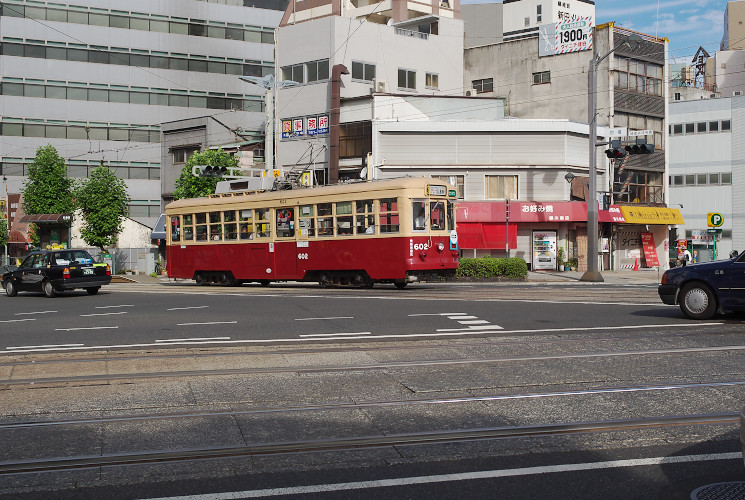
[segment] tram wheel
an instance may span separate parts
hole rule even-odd
[[[400,290],[400,289],[404,289],[407,285],[407,282],[403,281],[396,281],[398,282],[394,282],[395,287]]]
[[[205,284],[205,280],[202,274],[201,273],[197,273],[195,277],[195,282],[199,285],[203,285]]]
[[[258,282],[262,285],[261,286],[265,287],[269,286],[270,282],[269,280],[261,280]]]

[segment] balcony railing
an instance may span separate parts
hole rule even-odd
[[[426,33],[423,33],[416,31],[399,28],[394,28],[394,33],[398,35],[406,36],[411,37],[427,40],[430,34]]]

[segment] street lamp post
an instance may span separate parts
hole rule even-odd
[[[587,270],[580,279],[581,281],[600,282],[604,281],[598,267],[598,214],[597,191],[597,169],[596,165],[597,155],[597,76],[597,69],[602,61],[623,45],[626,45],[633,51],[642,40],[638,34],[632,34],[625,40],[614,47],[601,57],[596,54],[597,46],[597,37],[593,36],[595,43],[593,43],[593,56],[589,64],[588,79],[588,111],[589,135],[588,139],[589,147],[589,195],[591,199],[587,201]]]
[[[277,81],[273,75],[268,75],[262,78],[249,76],[238,77],[243,81],[263,87],[266,91],[265,105],[266,115],[265,138],[265,156],[266,170],[270,171],[275,168],[276,120],[276,113],[275,106],[277,89],[297,85],[299,83],[289,80],[281,81]]]

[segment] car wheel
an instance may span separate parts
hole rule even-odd
[[[716,298],[710,287],[704,283],[694,282],[684,286],[680,294],[679,303],[682,312],[688,317],[692,319],[709,319],[715,315],[717,308]]]
[[[97,294],[100,288],[101,287],[90,287],[85,289],[86,291],[89,295],[93,295]]]
[[[7,296],[9,297],[13,297],[17,295],[18,291],[13,282],[14,281],[8,281],[6,282],[5,291]]]
[[[42,289],[46,297],[51,298],[55,297],[57,293],[52,284],[50,280],[45,280],[42,284]]]

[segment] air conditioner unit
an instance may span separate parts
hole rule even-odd
[[[477,90],[472,88],[465,91],[465,96],[476,96],[477,94]]]
[[[373,91],[377,93],[387,93],[388,91],[388,82],[383,80],[381,80],[373,79]]]
[[[739,96],[743,95],[743,92],[740,90],[736,90],[738,91],[733,91],[733,96]]]

